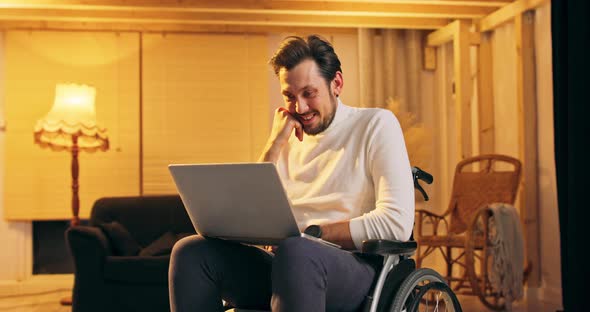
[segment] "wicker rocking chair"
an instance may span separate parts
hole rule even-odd
[[[491,257],[491,251],[489,243],[494,233],[488,229],[488,221],[490,214],[487,204],[498,203],[514,204],[520,180],[521,170],[521,164],[519,160],[508,156],[500,155],[483,155],[469,158],[458,163],[455,173],[451,198],[448,208],[442,215],[420,209],[416,211],[416,227],[415,238],[419,247],[416,253],[417,267],[421,267],[423,259],[437,250],[441,252],[446,263],[446,277],[450,285],[456,292],[471,295],[477,295],[485,306],[495,310],[501,310],[505,308],[506,301],[492,285],[489,280]],[[458,266],[462,269],[453,271],[453,267]]]

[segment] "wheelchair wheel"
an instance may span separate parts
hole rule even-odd
[[[447,284],[442,282],[431,282],[421,288],[415,299],[408,311],[451,311],[462,312],[458,299]]]
[[[446,283],[443,277],[438,273],[432,269],[422,268],[411,273],[404,281],[400,287],[398,292],[395,297],[390,312],[438,311],[452,311],[461,312],[461,308],[455,295]]]

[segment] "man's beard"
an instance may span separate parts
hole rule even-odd
[[[337,108],[337,102],[338,104],[336,97],[334,96],[335,97],[330,97],[330,101],[332,105],[332,111],[330,115],[325,120],[322,115],[319,124],[314,128],[306,128],[304,125],[303,129],[306,134],[309,135],[313,136],[321,133],[327,129],[331,124],[335,116],[335,115]]]

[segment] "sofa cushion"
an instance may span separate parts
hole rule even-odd
[[[177,194],[170,196],[144,196],[112,197],[102,198],[96,201],[92,209],[89,225],[96,226],[101,223],[116,221],[123,225],[132,235],[139,245],[144,247],[148,245],[166,231],[171,231],[175,233],[190,232],[195,233],[194,228],[180,198]]]
[[[102,230],[108,238],[113,249],[114,254],[118,256],[133,256],[137,255],[140,251],[141,247],[125,227],[116,221],[110,222],[97,224]]]
[[[150,244],[144,248],[139,252],[139,256],[150,256],[169,255],[171,252],[174,245],[177,240],[177,238],[175,234],[170,231],[166,232],[157,239]]]
[[[104,267],[104,278],[107,283],[122,283],[138,285],[139,284],[154,284],[167,285],[168,277],[168,271],[170,256],[141,257],[137,256],[128,257],[114,256],[107,256]]]

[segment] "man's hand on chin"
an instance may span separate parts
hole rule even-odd
[[[259,162],[271,162],[276,163],[283,147],[288,141],[292,133],[301,141],[303,140],[303,135],[304,133],[302,124],[284,107],[278,107],[275,112],[272,129],[266,145],[259,159]]]

